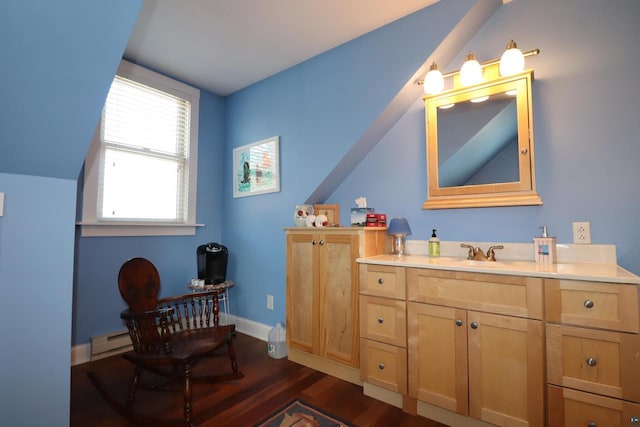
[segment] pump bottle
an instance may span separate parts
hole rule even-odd
[[[440,256],[440,240],[437,236],[436,233],[436,229],[432,229],[432,233],[431,238],[430,238],[428,243],[429,255],[431,257],[436,257]]]

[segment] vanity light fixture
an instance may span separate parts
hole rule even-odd
[[[482,78],[483,74],[482,68],[472,52],[469,52],[466,57],[465,61],[460,71],[460,81],[463,86],[469,86],[477,84],[482,82]]]
[[[516,74],[524,70],[525,61],[525,57],[538,55],[541,51],[537,49],[530,50],[523,53],[518,48],[515,41],[511,40],[507,43],[505,51],[501,58],[497,58],[483,63],[479,63],[471,51],[467,56],[465,62],[460,70],[442,74],[438,69],[436,62],[433,62],[424,80],[419,80],[415,82],[420,85],[425,85],[424,90],[425,94],[429,96],[436,95],[444,90],[444,79],[451,76],[459,75],[459,84],[466,86],[477,84],[483,82],[483,71],[486,67],[499,64],[499,70],[500,76],[506,76]]]
[[[432,95],[437,94],[443,91],[444,87],[444,79],[442,74],[439,70],[435,60],[430,67],[429,71],[425,77],[424,84],[424,91],[426,95]]]
[[[511,39],[506,46],[505,51],[501,57],[499,69],[501,76],[508,76],[524,71],[525,62],[524,55],[517,47],[515,41]]]

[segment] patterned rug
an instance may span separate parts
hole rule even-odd
[[[256,426],[257,427],[355,427],[355,425],[346,422],[330,414],[303,401],[297,399],[292,401],[280,409]]]

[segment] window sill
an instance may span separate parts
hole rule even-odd
[[[98,222],[94,223],[82,222],[78,222],[75,224],[81,227],[81,237],[113,237],[136,236],[174,236],[195,235],[196,227],[201,227],[205,224],[175,224],[123,222],[115,223]]]

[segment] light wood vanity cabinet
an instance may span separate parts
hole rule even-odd
[[[544,347],[542,315],[542,279],[408,268],[406,273],[407,281],[408,312],[407,316],[409,396],[444,409],[498,425],[540,426],[544,424]]]
[[[562,274],[563,278],[547,278],[558,273],[539,272],[534,264],[528,276],[517,270],[514,275],[462,271],[452,263],[451,269],[418,257],[406,261],[382,256],[371,262],[363,261],[359,266],[361,282],[360,309],[361,374],[366,394],[448,425],[474,425],[576,427],[640,426],[640,334],[638,278],[620,268],[600,267],[565,264],[562,269],[594,277],[602,275],[602,282],[571,279],[572,273]]]
[[[545,279],[547,362],[549,426],[627,426],[640,425],[640,342],[638,314],[638,285],[620,284]]]
[[[391,391],[406,395],[407,391],[406,309],[404,268],[396,267],[369,265],[360,265],[360,339],[361,355],[360,368],[362,380]]]
[[[359,279],[356,258],[384,253],[387,246],[386,229],[373,229],[343,227],[322,229],[310,228],[286,228],[286,280],[287,284],[286,307],[287,344],[289,351],[289,359],[349,381],[359,383],[359,320],[358,305]]]

